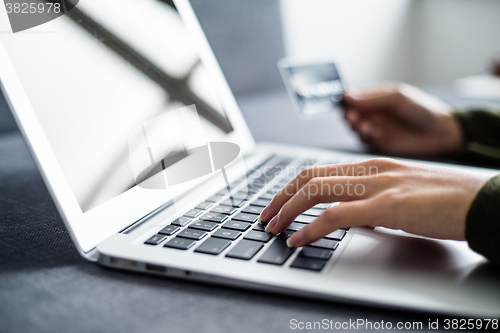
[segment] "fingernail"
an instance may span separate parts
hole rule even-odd
[[[265,232],[268,233],[272,233],[273,229],[276,224],[278,220],[278,215],[271,219],[271,220],[267,225],[265,229]]]
[[[287,239],[286,243],[288,247],[297,247],[301,244],[302,240],[302,232],[298,231],[294,233]]]
[[[265,207],[262,211],[260,215],[259,214],[258,222],[261,222],[265,217],[269,209],[269,205]]]

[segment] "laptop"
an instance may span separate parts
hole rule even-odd
[[[188,1],[82,0],[70,11],[44,24],[25,31],[10,33],[6,12],[1,12],[0,76],[2,89],[78,252],[86,259],[108,267],[162,276],[320,299],[471,317],[494,318],[500,317],[500,282],[483,257],[470,250],[466,242],[433,240],[383,228],[371,229],[356,227],[336,231],[305,248],[289,249],[284,242],[290,234],[311,222],[326,208],[336,203],[323,203],[301,214],[286,232],[276,236],[265,233],[256,218],[276,192],[301,170],[310,165],[361,162],[374,156],[271,143],[256,143],[252,136]],[[440,164],[442,167],[466,169],[472,172],[495,174],[492,170]]]

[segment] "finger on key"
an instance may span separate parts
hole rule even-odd
[[[319,203],[360,200],[364,199],[374,194],[372,183],[374,181],[364,177],[320,177],[312,179],[299,191],[289,200],[284,204],[276,218],[268,226],[267,230],[276,234],[286,230],[296,217],[308,209]]]
[[[263,210],[259,217],[259,222],[268,222],[280,211],[281,207],[307,183],[313,178],[318,177],[324,177],[329,176],[333,168],[342,167],[339,165],[327,165],[325,166],[310,166],[305,168],[276,194],[269,205]]]
[[[377,207],[374,203],[374,198],[369,199],[349,202],[344,202],[337,206],[328,208],[315,220],[290,236],[287,241],[288,247],[299,247],[307,245],[317,240],[338,229],[342,228],[369,225],[375,221],[374,216],[379,213]]]

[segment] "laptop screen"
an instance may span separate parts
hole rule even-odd
[[[233,130],[209,75],[200,59],[197,49],[171,1],[151,0],[122,0],[90,1],[82,1],[66,14],[35,28],[11,34],[1,34],[2,41],[31,104],[69,184],[83,212],[90,210],[114,198],[137,185],[162,188],[162,184],[147,182],[161,171],[178,165],[209,142],[222,141]]]

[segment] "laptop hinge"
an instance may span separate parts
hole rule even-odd
[[[140,219],[134,222],[120,231],[119,232],[119,233],[128,234],[138,227],[144,222],[154,215],[173,204],[173,200],[169,200],[169,201],[157,208]]]

